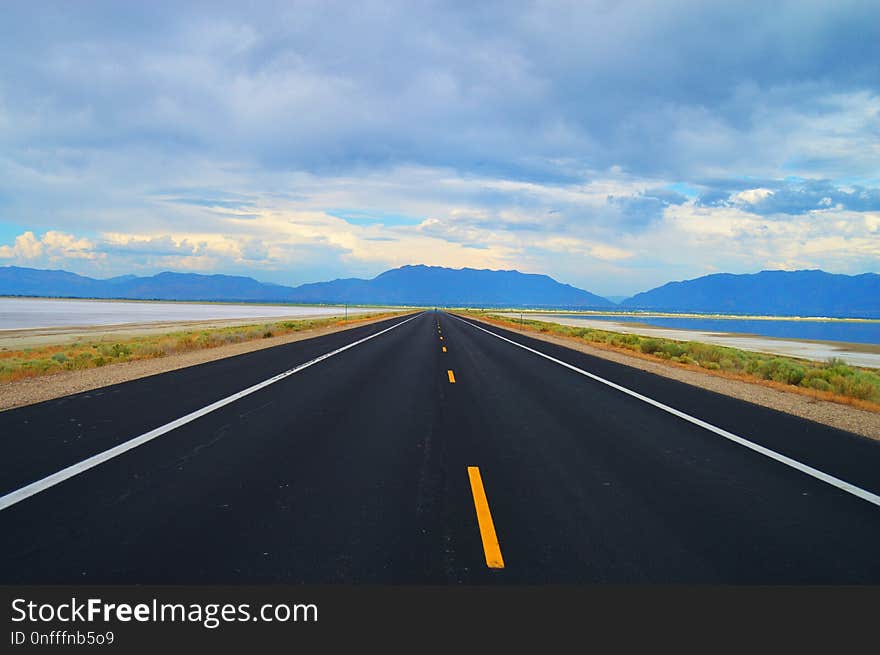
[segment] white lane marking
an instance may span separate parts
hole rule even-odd
[[[509,343],[524,349],[587,377],[620,391],[682,419],[705,429],[826,483],[875,505],[880,507],[880,496],[767,448],[646,396],[570,364],[467,321],[453,315],[456,319]]]
[[[65,468],[57,472],[0,497],[0,511],[54,486],[173,430],[303,370],[331,357],[381,335],[418,317],[421,313],[359,340],[315,358],[277,375],[213,403],[109,449]]]

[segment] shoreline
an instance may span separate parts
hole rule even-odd
[[[566,326],[590,328],[612,332],[670,339],[680,341],[695,341],[745,350],[820,362],[832,357],[842,358],[849,364],[863,368],[880,369],[880,345],[781,337],[771,337],[746,333],[726,332],[715,332],[698,329],[654,326],[635,322],[619,322],[585,318],[576,318],[540,313],[532,313],[528,316],[533,320],[544,320]],[[492,315],[515,322],[518,314],[493,312]]]
[[[219,300],[190,300],[156,299],[107,298],[95,297],[67,296],[44,296],[12,295],[0,294],[0,299],[49,300],[120,303],[153,303],[186,304],[231,305],[258,306],[307,307],[359,307],[371,309],[389,307],[388,305],[357,303],[329,303],[311,302],[305,303],[278,301]],[[409,306],[400,306],[401,309],[407,309]]]
[[[670,312],[647,310],[633,310],[629,311],[617,310],[569,310],[517,309],[506,308],[497,310],[491,309],[487,311],[502,313],[516,314],[520,313],[532,315],[538,314],[580,316],[588,317],[593,316],[622,316],[645,317],[684,318],[694,318],[726,320],[798,321],[807,322],[845,322],[868,323],[880,323],[880,318],[782,315],[738,314],[722,313]]]
[[[66,345],[83,341],[112,341],[143,336],[163,335],[175,332],[247,326],[262,323],[272,323],[286,320],[301,321],[339,318],[342,314],[305,314],[291,317],[254,317],[184,321],[149,321],[103,325],[38,327],[0,330],[0,351],[25,349],[43,346]],[[357,320],[356,314],[349,320]]]

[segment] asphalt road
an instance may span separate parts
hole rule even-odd
[[[761,453],[632,395],[510,343],[447,313],[428,312],[281,346],[0,413],[0,494],[9,504],[0,513],[0,583],[875,583],[880,583],[880,507],[856,494],[880,494],[880,443],[496,328],[489,330],[769,449]],[[52,486],[40,480],[338,348],[378,335],[230,402]],[[853,485],[849,492],[778,460],[780,455]],[[481,504],[469,467],[477,467],[486,502]],[[37,492],[9,505],[10,495],[24,488]]]

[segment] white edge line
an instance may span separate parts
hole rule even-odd
[[[524,349],[578,373],[622,392],[745,447],[759,453],[875,505],[880,507],[880,496],[767,448],[646,396],[570,364],[498,334],[452,314],[450,315],[460,321],[509,343]]]
[[[342,352],[383,334],[416,318],[425,312],[421,312],[416,315],[371,335],[322,355],[197,410],[111,448],[65,468],[0,497],[0,511],[5,509],[120,455],[240,399]]]

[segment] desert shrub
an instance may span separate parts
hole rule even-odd
[[[639,349],[644,353],[648,354],[652,354],[656,353],[661,350],[662,345],[660,341],[655,339],[647,339],[639,344]]]
[[[145,358],[153,358],[163,356],[165,353],[159,343],[143,343],[133,347],[133,353],[136,357]]]
[[[50,358],[59,364],[63,364],[67,362],[69,358],[68,358],[66,354],[62,353],[56,353]]]
[[[703,361],[700,365],[705,368],[709,370],[719,370],[721,367],[718,362],[710,361]]]
[[[822,391],[832,391],[832,386],[826,380],[820,377],[815,377],[808,380],[807,386],[814,389]]]
[[[95,365],[93,354],[88,352],[83,352],[76,355],[72,361],[68,363],[70,368],[77,369],[81,369],[90,368],[94,363]]]
[[[668,342],[661,345],[661,350],[668,356],[672,358],[678,358],[686,352],[684,347],[678,343],[672,342]]]
[[[801,382],[802,386],[809,386],[812,380],[817,379],[821,379],[827,382],[827,378],[829,377],[828,373],[823,369],[814,366],[809,368],[805,372],[804,378]]]
[[[854,373],[850,375],[836,375],[831,378],[830,383],[834,390],[843,395],[865,400],[876,398],[880,399],[880,378],[876,384],[870,377],[878,378],[876,375]]]
[[[783,381],[791,385],[799,385],[803,379],[805,374],[805,370],[801,365],[790,365],[781,375],[784,377]]]
[[[703,362],[711,362],[718,363],[725,356],[725,349],[713,345],[694,342],[687,342],[686,347],[689,355],[698,361]]]

